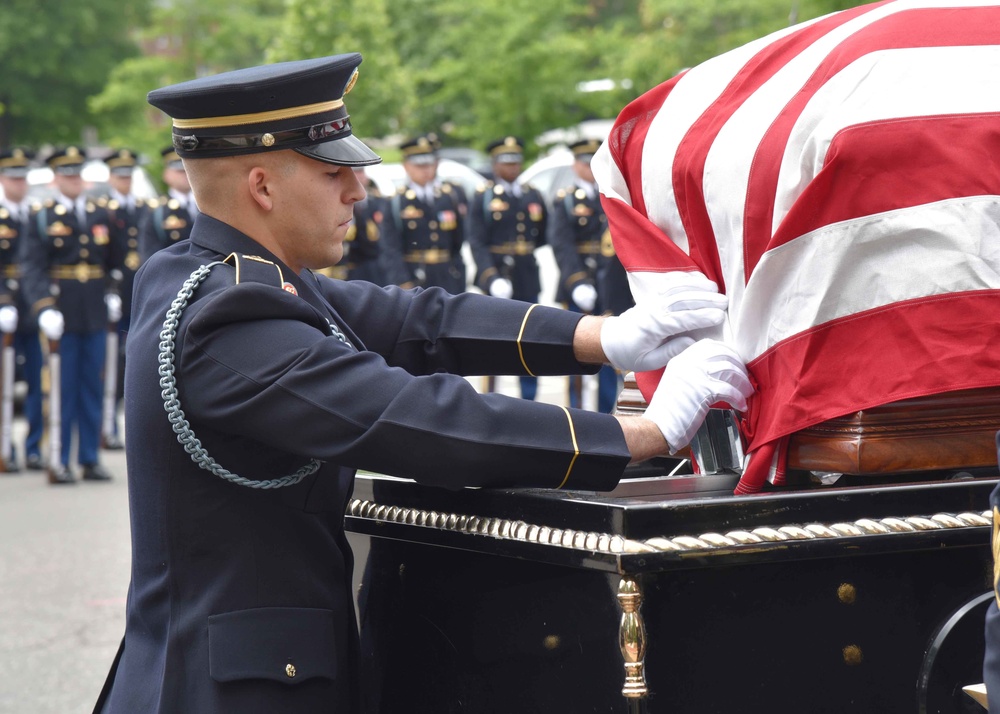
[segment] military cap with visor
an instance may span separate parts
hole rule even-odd
[[[520,138],[513,136],[508,136],[491,142],[486,148],[493,162],[502,163],[523,163],[524,142]]]
[[[589,163],[603,142],[597,139],[582,139],[570,144],[569,147],[573,154],[576,161]]]
[[[399,146],[402,153],[404,162],[409,162],[420,165],[427,165],[435,163],[438,159],[437,151],[440,149],[440,142],[436,134],[431,133],[415,136],[409,139]]]
[[[138,163],[138,158],[134,152],[126,148],[116,150],[111,156],[103,160],[108,167],[110,173],[119,176],[131,176]]]
[[[353,135],[344,99],[356,81],[362,57],[357,52],[326,57],[264,65],[191,80],[151,91],[147,98],[149,103],[165,112],[173,121],[173,146],[181,158],[207,158],[232,156],[288,149],[326,163],[349,166],[363,166],[381,163],[381,158]]]
[[[52,169],[55,174],[67,176],[77,176],[81,174],[85,158],[85,151],[81,148],[75,145],[71,145],[57,149],[46,160],[48,167]]]
[[[0,150],[0,174],[12,178],[26,178],[33,155],[31,151],[17,147]]]

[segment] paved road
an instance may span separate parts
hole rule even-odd
[[[0,711],[4,714],[72,714],[90,712],[121,638],[130,562],[128,512],[124,452],[102,452],[102,461],[116,477],[112,483],[86,483],[57,487],[49,486],[44,472],[24,472],[14,475],[0,475],[0,673]]]

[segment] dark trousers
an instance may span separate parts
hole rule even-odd
[[[78,444],[77,458],[80,465],[97,464],[102,412],[102,382],[106,345],[106,332],[99,331],[87,333],[65,333],[60,341],[62,443],[61,460],[64,465],[69,465],[73,430],[77,426]]]
[[[41,373],[43,359],[38,331],[15,332],[14,339],[15,352],[19,361],[22,361],[22,373],[27,389],[24,405],[24,413],[28,423],[28,432],[25,444],[25,456],[40,456],[40,444],[44,430],[42,399]]]

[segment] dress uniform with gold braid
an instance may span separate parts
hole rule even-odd
[[[571,310],[582,310],[572,299],[573,290],[580,285],[591,285],[596,291],[597,297],[592,313],[619,315],[634,304],[627,282],[627,276],[614,250],[607,220],[596,184],[583,181],[579,177],[573,185],[560,189],[553,200],[550,222],[549,238],[560,270],[560,279],[556,299],[567,304]],[[599,375],[598,410],[609,414],[613,410],[619,389],[618,377],[610,366],[604,366]],[[585,139],[569,145],[576,161],[588,162],[601,144],[599,140]],[[579,406],[581,397],[578,383],[571,380],[570,406]]]
[[[535,188],[505,181],[498,177],[479,188],[470,204],[468,220],[468,240],[477,268],[475,283],[484,293],[496,295],[496,291],[491,288],[497,280],[508,280],[513,291],[506,297],[529,302],[537,302],[541,288],[538,264],[533,251],[546,243],[546,205],[542,194]],[[508,136],[490,143],[487,150],[494,164],[500,163],[521,164],[523,160],[523,141],[516,137]],[[521,378],[521,394],[524,399],[534,399],[537,392],[537,380],[530,376]]]
[[[177,242],[187,239],[190,235],[194,219],[197,214],[197,206],[191,192],[184,194],[170,188],[167,194],[160,196],[156,203],[151,206],[139,228],[139,257],[142,263],[155,252]],[[165,165],[183,171],[183,163],[173,147],[167,147],[161,151]]]
[[[249,236],[203,212],[189,239],[155,253],[137,274],[127,368],[126,424],[143,438],[127,441],[133,565],[123,646],[96,710],[108,714],[171,712],[358,712],[361,698],[359,635],[354,611],[353,556],[343,528],[356,466],[454,488],[462,485],[559,487],[602,490],[615,486],[630,458],[621,427],[613,417],[476,391],[461,374],[555,374],[596,369],[575,360],[572,341],[580,316],[564,310],[473,294],[451,295],[442,289],[409,290],[327,278],[303,269],[298,275]],[[343,99],[354,80],[361,55],[351,54],[237,70],[153,91],[148,100],[174,117],[174,140],[183,157],[214,157],[287,149],[324,163],[352,166],[378,163],[379,158],[352,134]],[[165,314],[186,282],[195,285],[170,341],[161,339]],[[166,349],[172,361],[178,404],[164,398],[159,363]],[[220,117],[238,118],[252,115],[257,123],[225,125]],[[206,454],[191,454],[182,443],[196,437]],[[226,473],[208,470],[207,457]]]
[[[122,303],[122,316],[118,323],[119,341],[119,354],[117,376],[118,381],[117,398],[119,402],[123,397],[126,337],[129,329],[131,312],[132,293],[135,273],[141,263],[139,248],[139,229],[152,209],[149,202],[130,194],[124,195],[111,188],[101,200],[108,210],[112,221],[117,229],[116,234],[123,243],[119,248],[120,254],[124,256],[118,285]],[[134,152],[128,149],[120,149],[104,160],[113,176],[131,177],[138,163],[138,158]],[[122,448],[121,441],[118,437],[117,417],[114,421],[115,434],[107,436],[106,448]]]
[[[122,242],[109,211],[93,198],[82,193],[75,200],[61,194],[32,207],[23,254],[23,287],[35,315],[54,308],[62,314],[65,330],[60,340],[61,386],[61,471],[53,477],[55,482],[72,482],[74,477],[70,467],[70,452],[74,428],[78,433],[78,460],[86,480],[105,480],[111,476],[97,463],[103,398],[102,382],[109,311],[105,295],[117,292],[111,275],[120,271],[123,263]],[[46,161],[55,173],[78,177],[84,161],[83,150],[70,146],[53,153]]]
[[[20,252],[28,230],[29,207],[25,200],[14,204],[8,196],[0,201],[0,270],[2,274],[0,285],[0,304],[11,305],[17,309],[17,326],[14,336],[15,351],[27,389],[24,405],[24,413],[29,426],[24,448],[25,467],[35,470],[43,468],[41,456],[41,441],[44,430],[41,378],[43,360],[37,322],[22,289],[21,263]],[[32,152],[18,148],[10,148],[0,152],[0,174],[22,180],[26,178],[30,163],[34,156]],[[14,453],[4,455],[8,473],[19,469]]]
[[[423,187],[408,183],[387,200],[387,214],[383,224],[383,262],[387,282],[406,288],[440,286],[454,295],[466,290],[465,266],[461,251],[465,238],[467,199],[462,189],[455,184],[435,180]],[[432,163],[437,161],[437,142],[434,136],[421,136],[404,143],[401,147],[405,161]]]

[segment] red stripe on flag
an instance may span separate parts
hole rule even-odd
[[[880,3],[843,11],[818,21],[763,48],[735,76],[719,97],[692,125],[678,147],[673,167],[673,184],[676,205],[689,240],[691,253],[706,274],[720,286],[720,291],[725,292],[724,283],[716,240],[705,202],[703,187],[705,163],[709,152],[720,131],[747,99],[787,64],[816,41],[841,25],[884,4]]]
[[[616,254],[628,272],[665,272],[681,270],[696,270],[697,266],[688,255],[669,239],[667,235],[641,212],[620,200],[602,195],[601,202],[613,231]]]
[[[929,297],[900,303],[835,320],[782,341],[748,365],[756,390],[745,421],[751,448],[815,424],[862,409],[904,399],[969,388],[1000,385],[1000,290],[983,290]]]
[[[749,277],[765,251],[772,247],[771,234],[775,198],[781,162],[791,130],[809,101],[827,81],[857,59],[874,51],[920,47],[970,46],[1000,44],[1000,7],[908,9],[887,17],[864,28],[847,39],[832,52],[777,117],[757,149],[752,166],[745,206],[744,227],[744,274]],[[915,152],[912,148],[901,154],[900,159]]]
[[[824,226],[860,217],[959,197],[1000,195],[1000,115],[995,114],[929,116],[856,125],[840,132],[831,143],[824,167],[802,193],[776,231],[769,248],[774,248]]]

